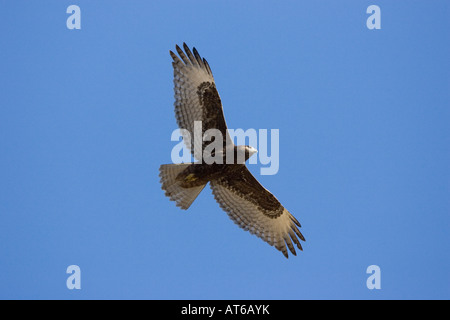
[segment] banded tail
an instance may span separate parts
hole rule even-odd
[[[162,189],[165,191],[165,195],[169,197],[171,201],[175,201],[177,206],[184,210],[188,209],[206,185],[206,183],[201,185],[187,188],[181,186],[182,182],[183,181],[177,180],[178,175],[188,167],[192,164],[190,163],[185,163],[181,164],[169,164],[161,165],[159,170],[160,181],[162,185]]]

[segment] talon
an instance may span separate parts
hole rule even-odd
[[[192,173],[190,174],[187,176],[186,175],[185,181],[187,182],[191,182],[197,180],[197,176],[196,178],[195,174]]]

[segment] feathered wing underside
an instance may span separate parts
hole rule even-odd
[[[299,230],[300,224],[295,217],[286,210],[273,195],[259,183],[245,166],[241,170],[227,175],[219,179],[211,181],[211,185],[212,191],[216,200],[234,222],[242,228],[257,236],[283,253],[285,257],[288,257],[287,247],[296,256],[294,244],[302,251],[302,247],[299,240],[306,241]]]
[[[177,45],[176,50],[179,56],[170,51],[171,56],[173,60],[175,101],[175,112],[177,123],[180,129],[186,129],[189,133],[189,138],[183,133],[184,140],[187,147],[198,161],[202,158],[201,154],[206,146],[215,140],[203,134],[210,129],[219,129],[222,135],[224,146],[231,141],[228,134],[221,101],[214,80],[211,70],[207,61],[199,55],[198,51],[194,48],[192,53],[188,46],[183,44],[184,51]],[[197,120],[202,122],[200,139],[194,139],[194,125]]]

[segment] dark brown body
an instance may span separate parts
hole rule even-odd
[[[215,164],[196,163],[192,164],[184,170],[177,176],[176,180],[181,182],[181,187],[185,188],[189,188],[202,185],[212,180],[214,180],[224,176],[225,175],[231,173],[240,169],[246,165],[240,164]]]
[[[198,162],[192,164],[184,170],[177,176],[176,180],[181,182],[181,187],[186,188],[196,187],[229,174],[242,170],[245,165],[245,163],[251,155],[248,146],[241,146],[239,147],[233,146],[233,160],[231,164],[227,164],[226,156],[226,152],[223,152],[224,155],[221,160],[221,163],[214,163],[210,164],[203,162]],[[240,164],[238,158],[243,156],[238,153],[243,153],[244,159],[240,159],[241,163]]]

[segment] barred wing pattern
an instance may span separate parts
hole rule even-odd
[[[209,129],[217,129],[221,131],[223,139],[224,147],[231,142],[228,134],[221,101],[217,90],[215,84],[212,72],[207,61],[201,58],[197,50],[193,47],[193,54],[187,45],[183,44],[184,52],[177,44],[176,49],[179,57],[170,50],[170,54],[173,60],[175,101],[175,112],[177,123],[180,129],[186,129],[190,135],[189,139],[185,134],[183,136],[186,146],[197,160],[203,158],[201,154],[207,145],[214,141],[207,141],[211,138],[204,133]],[[201,139],[194,139],[194,121],[202,121]]]
[[[305,239],[299,230],[300,224],[295,217],[288,212],[280,203],[273,194],[263,187],[251,173],[245,165],[242,169],[236,172],[210,182],[212,191],[216,200],[234,222],[242,228],[257,236],[283,253],[286,258],[288,257],[286,245],[293,254],[296,255],[294,244],[302,251],[302,247],[299,240],[305,241]]]

